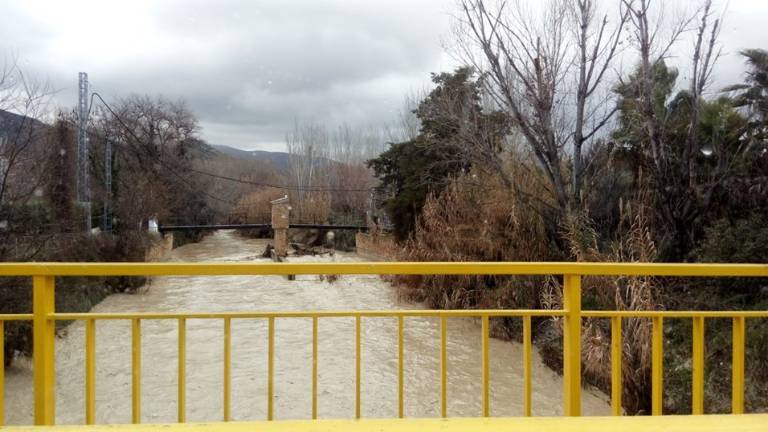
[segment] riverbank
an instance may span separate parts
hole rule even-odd
[[[44,241],[39,239],[29,240],[30,247],[18,246],[15,248],[23,252],[33,246],[38,250],[32,257],[33,261],[49,262],[143,262],[154,242],[141,232],[128,232],[117,236],[104,233],[97,235],[67,234],[58,234],[47,236]],[[145,283],[145,277],[68,277],[56,279],[56,310],[63,312],[86,312],[108,296],[114,293],[134,291]],[[32,283],[31,278],[10,277],[12,278],[0,278],[0,313],[32,313]],[[31,322],[10,322],[5,325],[4,357],[6,366],[20,355],[30,356],[32,351]],[[19,254],[9,254],[3,258],[8,261],[30,260],[20,251]]]

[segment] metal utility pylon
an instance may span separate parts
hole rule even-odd
[[[111,200],[112,188],[112,140],[108,137],[106,141],[105,158],[105,192],[103,208],[103,230],[107,232],[112,230]]]
[[[83,208],[85,216],[85,222],[84,227],[86,232],[90,232],[92,228],[91,213],[91,199],[90,186],[89,163],[89,155],[87,129],[89,105],[88,96],[88,75],[84,72],[79,72],[78,122],[78,177],[77,182],[78,200]]]

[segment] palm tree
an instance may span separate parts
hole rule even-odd
[[[739,52],[745,57],[749,69],[746,74],[745,83],[725,87],[724,92],[737,92],[732,100],[736,107],[748,107],[750,116],[750,125],[753,132],[753,137],[764,140],[768,137],[768,51],[761,49],[750,49]]]

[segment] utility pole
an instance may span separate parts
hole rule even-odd
[[[82,206],[85,214],[85,228],[86,232],[90,233],[92,228],[91,213],[91,202],[89,166],[89,155],[87,129],[89,105],[88,96],[88,75],[84,72],[79,72],[78,122],[78,180],[77,184],[78,194],[78,199]]]
[[[112,142],[111,138],[106,138],[105,161],[105,194],[103,208],[103,229],[106,233],[112,230],[111,202],[112,184]]]

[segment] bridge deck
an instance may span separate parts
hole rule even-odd
[[[77,430],[114,432],[119,431],[146,431],[163,430],[169,432],[199,432],[210,431],[233,432],[344,432],[348,431],[365,432],[479,432],[502,431],[571,432],[619,431],[624,432],[679,432],[684,431],[707,432],[741,432],[768,431],[768,414],[749,414],[745,415],[656,416],[630,417],[546,417],[504,418],[408,419],[376,420],[335,420],[208,423],[121,425],[71,426],[33,426],[0,428],[9,432],[34,431],[72,431]]]

